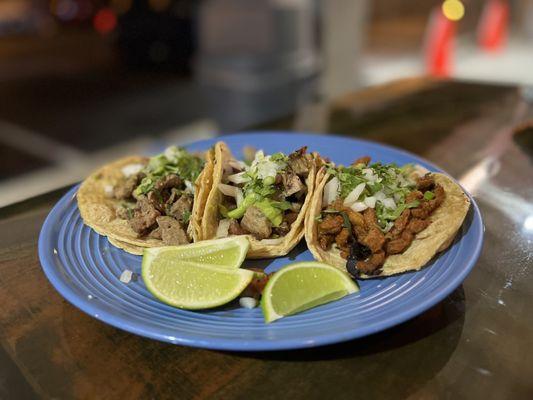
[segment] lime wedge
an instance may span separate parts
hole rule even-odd
[[[359,291],[357,284],[345,273],[329,265],[318,262],[301,262],[287,266],[273,274],[263,291],[261,304],[265,320],[268,323],[288,315],[294,314],[341,298],[348,294]]]
[[[148,255],[151,257],[163,257],[170,259],[185,261],[192,264],[217,266],[224,268],[239,268],[244,260],[249,247],[249,243],[245,236],[238,236],[234,237],[203,241],[187,245],[152,248],[146,248],[144,251],[144,259]]]
[[[175,257],[172,251],[166,251],[156,253],[145,251],[142,264],[142,277],[149,291],[162,302],[179,308],[190,309],[203,309],[215,307],[229,302],[237,297],[251,281],[254,275],[253,271],[238,268],[218,267],[187,262]]]

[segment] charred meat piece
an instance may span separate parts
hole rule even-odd
[[[339,234],[335,237],[335,241],[338,247],[342,248],[346,247],[351,237],[351,233],[349,229],[347,228],[343,228]]]
[[[344,221],[341,215],[336,214],[332,215],[330,214],[325,217],[318,225],[318,229],[319,233],[328,234],[338,234],[342,230]]]
[[[413,233],[407,230],[404,230],[399,237],[387,243],[386,250],[387,254],[397,254],[401,253],[407,249],[413,241],[414,237]]]
[[[140,175],[138,173],[127,178],[116,184],[113,190],[113,195],[116,199],[121,200],[126,200],[132,197],[133,192],[139,183],[139,179]]]
[[[292,173],[285,173],[281,175],[282,177],[283,192],[282,193],[286,198],[304,189],[305,187],[300,178],[296,174]]]
[[[318,242],[319,242],[319,246],[324,250],[329,250],[332,244],[335,240],[335,236],[333,235],[327,234],[323,234],[319,233]]]
[[[363,237],[358,238],[359,242],[363,244],[369,248],[373,253],[380,251],[385,243],[385,239],[384,235],[379,228],[375,227],[371,227],[366,235]]]
[[[186,244],[190,242],[185,231],[177,220],[171,217],[167,216],[157,217],[157,223],[161,231],[162,242],[166,245],[177,245]]]
[[[237,220],[233,219],[232,219],[229,226],[228,233],[230,235],[243,235],[249,233],[244,229],[241,226]]]
[[[157,210],[156,210],[146,197],[143,196],[139,198],[133,211],[133,215],[131,219],[129,219],[129,224],[132,229],[141,236],[147,233],[148,230],[156,224],[156,219],[162,214]]]
[[[406,228],[406,230],[414,234],[416,234],[422,231],[428,227],[430,223],[429,219],[424,220],[416,218],[412,218],[409,222]]]
[[[385,252],[382,249],[381,251],[374,253],[366,260],[357,262],[357,270],[368,275],[374,275],[379,271],[385,260],[386,256]]]
[[[170,174],[165,176],[160,179],[155,183],[154,188],[157,191],[161,191],[165,189],[168,189],[177,187],[181,185],[182,181],[177,175],[173,174]]]
[[[441,185],[435,184],[434,192],[435,196],[432,200],[427,201],[422,201],[418,207],[411,210],[411,213],[414,218],[424,219],[428,218],[435,209],[443,202],[445,195],[444,190]]]
[[[175,218],[179,221],[183,223],[187,223],[190,217],[193,205],[193,198],[187,194],[183,194],[178,200],[173,203],[167,213],[169,215]]]
[[[423,194],[420,191],[416,190],[407,195],[406,198],[406,203],[409,203],[415,201],[420,200],[423,198]]]
[[[417,189],[422,192],[428,191],[429,190],[433,190],[435,183],[433,176],[429,173],[417,179]]]
[[[248,231],[255,237],[260,240],[265,239],[271,236],[272,232],[272,224],[264,214],[255,206],[250,206],[246,211],[241,221],[241,226]]]
[[[299,213],[295,212],[286,212],[283,217],[283,221],[286,222],[290,226],[297,220]]]
[[[283,222],[271,230],[274,232],[274,233],[280,236],[284,236],[291,231],[291,226],[286,222],[288,221],[283,221]]]
[[[312,156],[306,153],[307,149],[307,145],[297,150],[288,156],[288,164],[291,170],[297,175],[301,177],[307,177],[311,168],[312,164]]]
[[[364,156],[355,160],[352,164],[354,167],[358,165],[358,164],[362,164],[367,165],[370,163],[371,159],[371,157],[369,156]]]
[[[398,237],[403,231],[406,227],[409,222],[410,217],[411,213],[409,209],[405,209],[402,213],[396,220],[394,223],[393,227],[391,229],[387,234],[387,238],[390,239],[394,239]]]
[[[161,214],[165,214],[165,200],[162,193],[154,190],[155,191],[150,191],[147,195],[148,200],[154,208],[158,210]]]

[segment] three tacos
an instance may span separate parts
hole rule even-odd
[[[83,182],[77,194],[78,205],[84,222],[100,234],[107,236],[111,244],[133,254],[142,254],[143,248],[181,244],[236,235],[246,235],[251,244],[246,258],[268,258],[286,255],[305,236],[309,248],[315,258],[344,270],[360,278],[384,276],[420,269],[451,244],[467,213],[470,201],[459,185],[445,175],[436,173],[426,175],[409,166],[371,164],[366,156],[348,167],[325,164],[321,157],[302,148],[290,154],[255,152],[254,157],[246,162],[235,159],[225,142],[219,142],[202,155],[192,154],[183,149],[173,147],[154,157],[127,157],[100,168]]]

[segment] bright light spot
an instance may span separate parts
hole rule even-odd
[[[457,0],[445,0],[442,5],[442,11],[445,17],[453,21],[457,21],[461,19],[464,15],[465,11],[464,6],[461,1]]]
[[[116,16],[113,11],[108,8],[103,8],[98,11],[94,17],[93,21],[93,25],[96,31],[102,34],[107,34],[113,31],[117,24],[117,20]]]
[[[533,215],[529,215],[524,221],[523,226],[525,230],[529,232],[533,232]]]

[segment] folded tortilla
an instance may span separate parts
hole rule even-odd
[[[295,247],[304,236],[304,220],[314,192],[316,175],[316,166],[314,162],[305,181],[308,192],[304,200],[302,207],[296,220],[291,226],[290,231],[284,236],[279,238],[258,240],[251,235],[246,235],[250,243],[247,258],[272,258],[285,255]],[[214,166],[212,184],[201,223],[200,236],[200,240],[206,240],[215,238],[220,219],[219,208],[223,195],[219,191],[218,186],[222,181],[224,171],[224,167],[233,157],[231,152],[224,142],[218,142],[215,146]]]
[[[129,253],[138,255],[142,254],[143,248],[164,246],[162,240],[146,237],[140,237],[130,226],[127,220],[117,217],[115,210],[123,202],[106,195],[106,188],[113,187],[123,176],[122,168],[132,164],[147,164],[149,159],[141,156],[129,156],[106,165],[91,174],[81,185],[76,195],[79,209],[84,223],[103,236],[107,236],[111,244]],[[212,182],[212,177],[214,162],[214,153],[212,149],[205,153],[206,162],[202,171],[195,182],[195,191],[192,211],[187,231],[193,242],[198,240],[200,227],[200,223]]]
[[[446,175],[439,173],[433,173],[436,182],[444,188],[445,198],[443,202],[430,216],[431,224],[424,230],[418,233],[410,246],[402,253],[388,256],[379,274],[370,276],[363,274],[359,278],[374,278],[399,274],[404,272],[420,270],[438,253],[443,251],[451,245],[467,214],[470,204],[470,199],[456,182]],[[346,259],[342,258],[338,249],[333,245],[330,250],[325,251],[318,245],[318,223],[316,219],[321,213],[324,187],[329,179],[329,175],[323,167],[317,174],[317,184],[305,222],[305,235],[308,246],[315,259],[327,263],[346,272]]]

